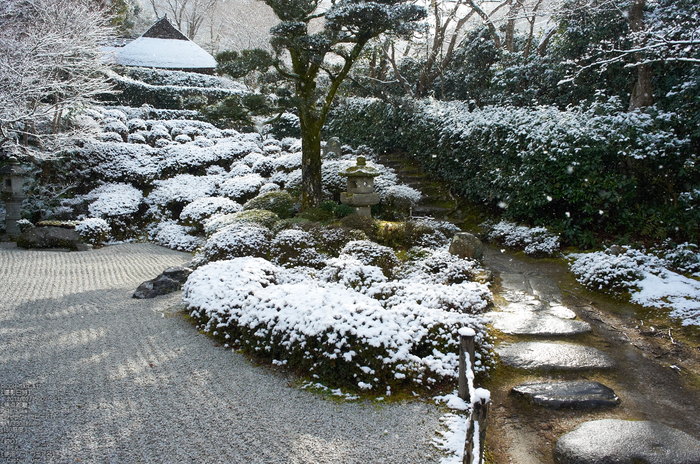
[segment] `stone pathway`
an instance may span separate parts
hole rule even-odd
[[[606,309],[578,304],[575,312],[565,306],[566,301],[558,285],[544,270],[546,265],[528,264],[512,256],[486,247],[484,262],[500,279],[496,310],[489,314],[493,320],[493,328],[502,333],[506,340],[499,342],[496,349],[503,364],[520,384],[507,384],[504,391],[492,391],[493,403],[487,445],[505,450],[492,449],[498,464],[580,464],[618,463],[631,464],[700,463],[694,450],[684,454],[679,448],[696,449],[700,435],[700,419],[695,411],[700,404],[698,388],[690,389],[662,363],[648,358],[643,345],[633,343],[616,325],[608,323],[610,316],[601,317]],[[379,159],[383,164],[393,167],[401,181],[423,192],[423,201],[414,210],[414,215],[427,215],[440,219],[460,221],[470,214],[451,194],[445,185],[430,179],[416,163],[398,154],[382,154]],[[590,453],[588,443],[593,443],[599,454]],[[650,439],[650,431],[658,432],[656,441]],[[606,382],[613,384],[615,391]]]
[[[576,320],[576,313],[564,305],[564,298],[556,282],[548,276],[538,273],[536,268],[495,250],[486,249],[484,263],[501,278],[497,308],[489,314],[493,321],[493,327],[509,337],[508,341],[499,343],[496,348],[501,363],[535,377],[567,375],[594,375],[616,367],[616,362],[608,353],[587,345],[580,337],[578,342],[562,341],[592,332],[588,322]],[[559,464],[637,463],[654,464],[700,464],[700,441],[684,432],[653,421],[636,421],[613,419],[586,421],[558,438],[553,450],[553,458]],[[615,392],[604,384],[583,379],[555,379],[523,383],[512,387],[510,394],[524,399],[535,406],[555,410],[567,409],[576,410],[610,409],[618,405],[620,400]],[[515,420],[504,425],[505,440],[510,444],[509,455],[518,464],[544,462],[543,456],[526,447],[529,439],[534,439],[529,445],[534,448],[536,431],[526,429],[522,421]]]

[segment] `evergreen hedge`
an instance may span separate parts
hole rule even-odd
[[[582,246],[595,246],[595,236],[624,235],[637,238],[697,240],[700,220],[700,179],[698,154],[691,151],[689,140],[676,136],[671,128],[679,123],[677,115],[658,111],[625,112],[616,98],[598,102],[586,108],[578,107],[563,111],[551,106],[527,107],[489,107],[470,109],[467,103],[407,99],[392,104],[376,99],[351,98],[344,101],[333,112],[326,132],[351,145],[366,144],[379,151],[403,151],[420,162],[425,170],[450,183],[456,191],[470,199],[502,212],[506,218],[550,227],[563,234],[564,241]]]

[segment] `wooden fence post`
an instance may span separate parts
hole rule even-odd
[[[487,419],[490,403],[488,398],[471,398],[468,374],[468,370],[473,372],[475,361],[475,332],[471,329],[463,328],[459,330],[460,339],[458,396],[466,402],[472,405],[467,425],[467,431],[463,456],[463,464],[481,464],[483,460],[485,439],[486,435]],[[466,361],[469,355],[469,369]]]

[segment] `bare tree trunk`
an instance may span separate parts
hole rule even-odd
[[[639,64],[637,67],[637,79],[632,91],[629,108],[629,111],[650,106],[653,104],[653,73],[649,64]],[[644,16],[645,0],[634,0],[630,8],[629,17],[630,30],[634,33],[643,31],[645,26],[644,23]],[[634,58],[637,62],[641,62],[644,58],[643,53],[635,53]]]

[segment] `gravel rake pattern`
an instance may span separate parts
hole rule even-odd
[[[440,461],[438,453],[430,443],[438,427],[439,410],[431,404],[419,402],[378,406],[367,402],[338,403],[290,386],[288,378],[277,370],[251,365],[243,356],[217,346],[181,317],[178,293],[149,300],[132,300],[131,295],[140,282],[153,278],[165,268],[187,262],[192,256],[148,244],[119,244],[87,252],[36,251],[0,244],[0,455],[0,462],[11,463],[338,463],[424,463]]]

